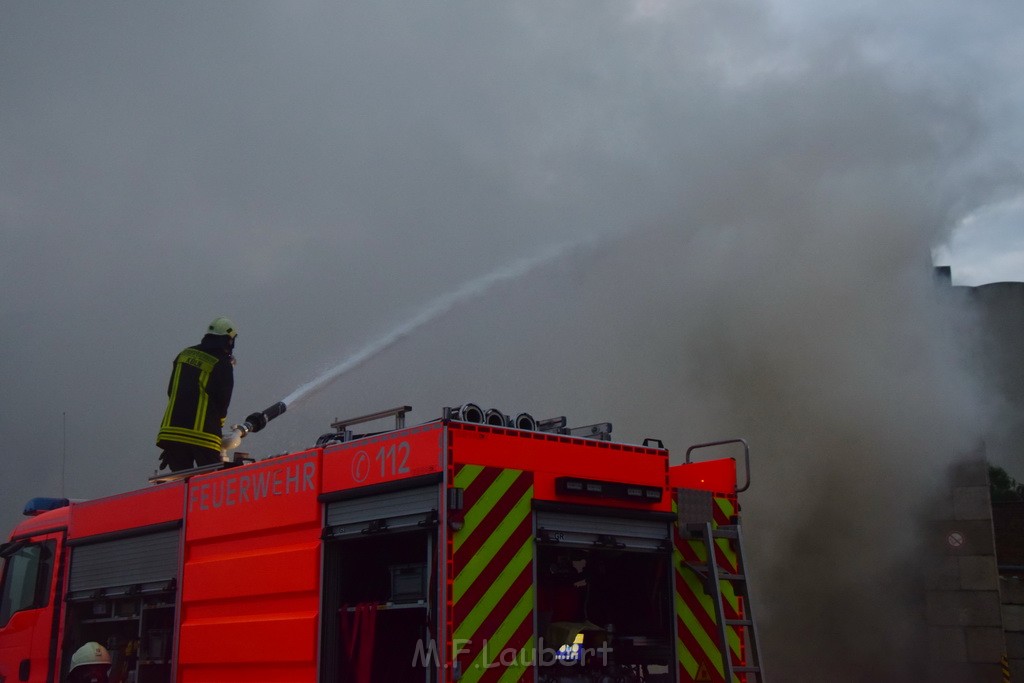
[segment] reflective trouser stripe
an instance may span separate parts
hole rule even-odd
[[[219,452],[221,449],[221,439],[215,435],[204,432],[198,432],[184,428],[170,427],[163,427],[158,434],[158,441],[169,441],[188,444],[202,447],[214,450]]]

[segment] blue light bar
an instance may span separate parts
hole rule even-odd
[[[23,511],[23,515],[28,516],[36,516],[42,513],[68,506],[71,502],[66,498],[36,497],[29,500],[25,505]]]

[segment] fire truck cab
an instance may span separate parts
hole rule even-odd
[[[609,426],[595,425],[582,435],[565,428],[564,419],[544,422],[485,419],[483,411],[447,410],[441,419],[405,428],[405,407],[365,417],[395,417],[395,429],[355,436],[349,428],[365,419],[339,422],[310,449],[247,463],[229,463],[162,478],[147,488],[92,501],[36,500],[0,551],[4,561],[0,608],[0,683],[66,681],[72,653],[86,642],[99,642],[111,652],[111,682],[236,681],[443,683],[486,681],[580,682],[585,681],[763,681],[747,597],[737,499],[736,459],[726,458],[669,465],[669,452],[654,440],[639,446],[611,442]]]

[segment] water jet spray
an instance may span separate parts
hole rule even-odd
[[[283,414],[287,410],[286,402],[280,401],[262,411],[253,413],[246,417],[242,423],[232,426],[232,432],[222,437],[222,450],[226,452],[238,448],[243,438],[250,433],[262,430],[268,422]]]
[[[316,378],[300,386],[285,398],[261,412],[252,413],[240,424],[232,426],[232,432],[222,437],[222,450],[226,452],[238,448],[245,435],[262,430],[269,421],[280,415],[291,405],[309,396],[384,351],[422,326],[436,319],[464,302],[480,297],[499,282],[517,279],[524,276],[537,268],[561,257],[570,250],[579,248],[591,240],[557,245],[546,253],[517,261],[472,280],[426,304],[417,314]]]
[[[465,283],[459,287],[427,303],[415,315],[314,379],[302,385],[282,401],[289,405],[302,400],[386,350],[421,327],[435,320],[459,305],[482,296],[498,283],[518,279],[574,250],[580,248],[595,240],[588,239],[554,246],[545,253],[516,261]]]

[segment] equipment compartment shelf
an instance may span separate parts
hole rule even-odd
[[[170,679],[173,640],[172,635],[176,607],[172,593],[164,592],[160,594],[125,594],[92,596],[74,601],[68,637],[75,642],[97,641],[110,651],[120,675],[136,683],[168,683]]]

